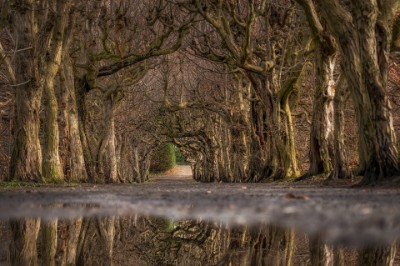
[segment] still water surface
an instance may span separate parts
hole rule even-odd
[[[338,265],[400,265],[400,260],[396,252],[396,244],[369,246],[348,246],[338,243],[333,244],[321,234],[311,236],[295,230],[274,225],[230,226],[215,222],[211,223],[199,220],[173,220],[165,218],[133,215],[128,217],[93,217],[68,220],[43,220],[35,218],[4,221],[0,223],[0,265],[191,265]]]

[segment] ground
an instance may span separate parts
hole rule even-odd
[[[320,233],[330,241],[335,243],[356,245],[369,243],[388,244],[400,237],[400,190],[396,188],[369,188],[331,187],[320,185],[298,184],[231,184],[215,183],[207,184],[197,183],[191,179],[191,171],[189,166],[179,166],[170,172],[156,177],[151,181],[143,184],[121,185],[85,185],[66,187],[5,188],[0,189],[0,219],[18,218],[36,216],[44,219],[56,217],[69,219],[80,216],[109,215],[129,216],[135,214],[169,217],[174,219],[191,218],[221,222],[231,225],[241,224],[252,225],[267,223],[293,227],[300,231],[313,234]]]

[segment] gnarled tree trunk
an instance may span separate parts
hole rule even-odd
[[[305,12],[307,20],[313,36],[313,40],[315,44],[315,87],[313,111],[310,140],[310,166],[307,175],[328,174],[332,169],[332,164],[331,159],[333,147],[334,117],[334,111],[333,98],[335,94],[334,84],[334,80],[333,76],[336,62],[336,48],[333,41],[333,37],[328,33],[321,22],[316,9],[312,0],[295,0],[301,5]]]
[[[64,36],[64,31],[66,27],[69,5],[68,7],[68,0],[56,1],[56,23],[51,42],[50,60],[47,65],[44,84],[45,100],[45,108],[44,135],[45,135],[43,153],[43,177],[46,182],[56,182],[63,181],[64,176],[59,153],[59,137],[58,114],[58,102],[54,87],[55,78],[58,73],[61,63],[63,50]]]
[[[357,1],[351,2],[351,12],[347,11],[337,0],[320,0],[322,14],[328,23],[329,28],[339,44],[341,54],[343,71],[348,83],[356,110],[359,136],[359,148],[361,164],[365,166],[363,184],[380,181],[399,173],[398,153],[397,149],[390,104],[386,89],[387,81],[389,38],[390,38],[389,21],[394,10],[393,1],[378,2],[374,0]]]

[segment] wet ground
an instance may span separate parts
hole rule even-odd
[[[106,216],[130,216],[135,215],[165,217],[176,220],[191,219],[215,222],[226,225],[245,225],[270,224],[290,228],[313,235],[318,234],[331,243],[357,246],[369,244],[390,244],[400,237],[400,190],[393,188],[366,188],[368,189],[301,185],[241,184],[224,184],[220,183],[206,184],[197,183],[192,180],[189,166],[180,166],[166,175],[156,177],[153,181],[143,184],[121,185],[86,185],[74,187],[46,188],[47,187],[33,188],[5,189],[0,190],[0,220],[16,218],[38,217],[45,220],[53,218],[70,219],[81,217]]]

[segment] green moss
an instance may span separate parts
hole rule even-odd
[[[176,227],[178,224],[179,223],[173,220],[168,220],[167,224],[166,225],[166,232],[173,232]]]
[[[0,188],[17,188],[34,187],[40,187],[41,184],[37,183],[26,182],[16,181],[11,181],[7,182],[0,182]]]
[[[60,175],[54,172],[52,172],[52,173],[44,177],[45,183],[48,184],[63,184],[64,182],[64,181],[61,177],[60,179]]]
[[[4,182],[0,182],[0,189],[4,189],[23,188],[29,188],[48,187],[73,187],[81,185],[77,183],[57,183],[59,184],[53,183],[36,183],[32,182],[12,181],[6,181],[8,182],[2,181]]]

